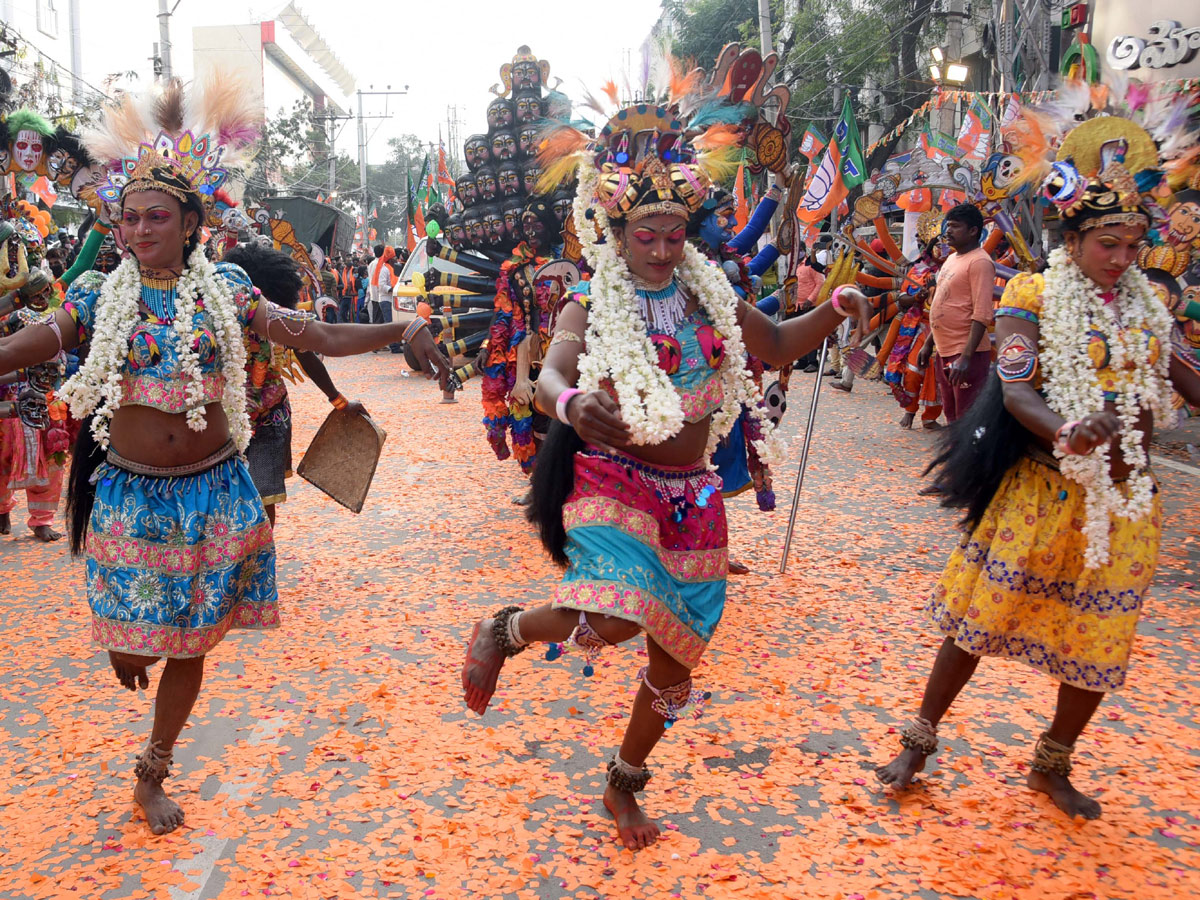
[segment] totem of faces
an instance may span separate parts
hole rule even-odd
[[[489,133],[511,128],[514,124],[515,112],[513,102],[502,98],[497,98],[488,105],[486,113]]]
[[[540,90],[542,83],[541,71],[536,60],[522,60],[512,64],[511,74],[513,89],[518,90],[533,89]]]
[[[469,210],[463,213],[463,224],[467,242],[475,246],[481,246],[484,242],[484,230],[482,222],[482,218],[478,210]]]
[[[469,208],[475,205],[478,201],[478,192],[474,176],[470,174],[464,174],[455,180],[455,192],[465,208]]]
[[[514,243],[519,241],[523,238],[522,229],[522,214],[524,207],[524,202],[518,199],[504,203],[502,210],[505,238]]]
[[[489,203],[495,200],[497,192],[497,180],[495,170],[488,166],[484,166],[475,172],[476,189],[481,203]]]
[[[514,94],[515,114],[517,123],[529,124],[543,118],[543,107],[539,91],[519,91]]]
[[[497,167],[497,178],[498,190],[501,196],[507,198],[519,196],[522,192],[522,181],[519,166],[514,162],[509,162]]]
[[[517,146],[516,139],[512,131],[502,130],[493,134],[491,145],[492,154],[494,162],[510,161],[516,159]]]
[[[537,183],[541,175],[542,171],[540,164],[535,160],[526,163],[522,168],[522,182],[524,193],[531,196],[536,193]]]
[[[44,148],[44,137],[35,130],[21,130],[17,134],[12,146],[13,157],[20,169],[26,172],[33,172],[38,166],[43,158]]]
[[[483,232],[483,240],[486,246],[496,247],[504,240],[505,230],[503,216],[499,208],[493,205],[484,208],[482,212]]]
[[[518,154],[520,158],[532,158],[536,156],[538,147],[538,138],[539,128],[535,125],[524,125],[518,132],[517,142],[518,148]]]
[[[460,250],[467,241],[464,219],[462,215],[455,214],[450,216],[446,233],[451,247],[456,250]]]
[[[552,197],[552,203],[554,214],[560,225],[565,222],[571,211],[573,203],[573,192],[564,189],[560,189],[555,191]]]
[[[486,135],[477,134],[467,137],[464,146],[464,157],[469,170],[473,172],[481,166],[489,164],[491,159],[490,141]]]

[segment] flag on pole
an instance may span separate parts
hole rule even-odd
[[[977,93],[972,95],[972,100],[964,114],[962,125],[957,138],[957,149],[961,152],[962,158],[969,162],[982,163],[987,157],[989,153],[993,114]]]
[[[437,180],[438,184],[446,186],[452,190],[454,186],[454,181],[451,175],[448,165],[447,157],[444,145],[439,140],[437,171]]]
[[[315,201],[319,203],[324,203],[325,199],[324,195],[319,191]]]
[[[370,216],[371,218],[375,219],[379,218],[378,207],[374,205],[371,207]]]
[[[799,143],[798,152],[806,157],[811,161],[815,160],[817,156],[827,145],[827,139],[814,124],[810,123],[806,128]]]
[[[41,176],[30,186],[30,191],[36,195],[47,207],[53,207],[58,197],[56,189],[46,176]]]
[[[846,97],[834,134],[819,164],[813,172],[810,182],[797,208],[797,216],[803,223],[812,224],[827,217],[836,210],[848,194],[849,190],[865,181],[865,166],[863,160],[861,142],[849,97]]]

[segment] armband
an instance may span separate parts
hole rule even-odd
[[[584,393],[581,389],[575,388],[568,388],[559,394],[556,403],[556,417],[563,423],[569,425],[569,420],[567,414],[567,408],[570,401],[578,395]]]
[[[830,302],[835,311],[844,318],[848,318],[855,314],[854,312],[843,307],[840,303],[840,295],[847,285],[840,285],[833,290],[830,298]]]
[[[1000,343],[997,353],[997,374],[1002,382],[1028,382],[1034,378],[1038,367],[1038,355],[1036,343],[1026,335],[1019,333],[1012,333]]]
[[[551,347],[560,343],[583,343],[583,338],[578,334],[574,332],[565,330],[561,330],[555,332],[550,342]]]
[[[422,328],[428,327],[428,323],[422,318],[418,316],[406,326],[402,336],[402,340],[407,343],[412,341],[415,336],[419,333]]]

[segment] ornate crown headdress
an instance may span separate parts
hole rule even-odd
[[[247,161],[260,132],[262,112],[254,103],[254,92],[238,79],[212,74],[201,84],[192,86],[186,95],[182,84],[175,79],[156,91],[138,96],[127,95],[104,109],[101,124],[83,134],[84,143],[90,153],[105,164],[107,175],[96,188],[96,194],[107,203],[117,203],[125,194],[158,189],[184,202],[189,195],[197,196],[206,207],[211,207],[216,191],[227,181],[230,166]]]
[[[1118,224],[1149,226],[1152,217],[1143,200],[1140,181],[1150,190],[1161,180],[1157,148],[1149,134],[1134,122],[1114,115],[1089,120],[1076,127],[1064,139],[1042,188],[1045,200],[1057,208],[1064,218],[1078,220],[1080,230]]]

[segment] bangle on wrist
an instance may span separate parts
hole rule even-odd
[[[423,328],[428,327],[428,323],[421,317],[417,317],[406,327],[402,336],[402,340],[409,343],[419,332]]]
[[[569,402],[575,397],[585,392],[577,388],[568,388],[559,394],[556,403],[556,416],[559,421],[565,424],[570,425],[567,413]]]
[[[1080,425],[1080,420],[1073,420],[1075,421],[1066,422],[1056,431],[1054,441],[1055,447],[1065,455],[1079,455],[1070,447],[1070,439],[1074,431]]]
[[[331,405],[338,410],[344,409],[348,406],[348,402],[342,393],[338,393],[335,397],[330,400]]]
[[[830,298],[830,303],[837,313],[844,318],[848,318],[854,314],[853,311],[847,309],[840,304],[840,295],[847,285],[840,285],[832,291]]]

